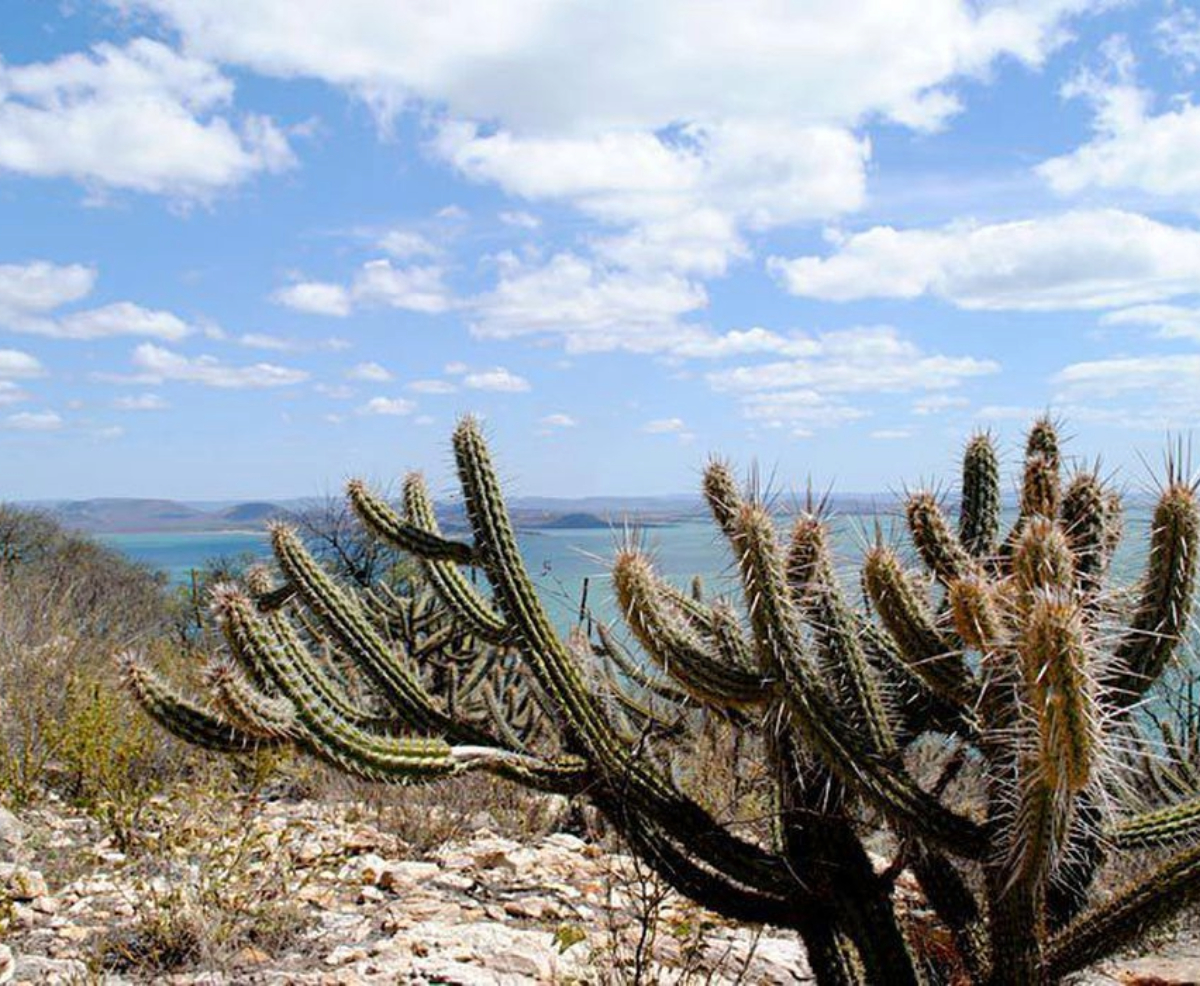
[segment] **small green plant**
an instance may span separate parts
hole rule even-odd
[[[1153,513],[1145,572],[1131,593],[1112,590],[1108,570],[1122,531],[1120,499],[1089,469],[1065,475],[1055,427],[1043,419],[1029,433],[1017,523],[1002,531],[999,465],[991,438],[979,434],[966,447],[957,527],[930,492],[911,494],[904,510],[921,571],[883,542],[868,551],[861,576],[870,607],[853,606],[837,577],[823,517],[801,512],[782,541],[772,511],[719,461],[705,471],[704,493],[717,526],[730,544],[742,584],[741,607],[665,584],[638,549],[621,550],[612,571],[616,597],[641,654],[632,654],[603,626],[598,642],[557,635],[522,561],[491,458],[476,422],[467,418],[454,433],[454,448],[472,539],[445,538],[419,475],[406,480],[402,513],[358,483],[349,485],[350,502],[367,528],[383,541],[412,553],[437,599],[437,616],[413,631],[413,606],[341,585],[316,563],[294,531],[278,525],[271,536],[284,584],[213,594],[233,662],[212,677],[218,712],[181,697],[138,660],[126,658],[127,679],[149,713],[182,738],[228,753],[289,744],[361,779],[406,784],[483,771],[537,789],[590,800],[653,878],[732,920],[795,929],[820,984],[915,983],[951,975],[990,986],[1054,983],[1138,939],[1200,896],[1200,799],[1193,791],[1165,806],[1134,796],[1146,746],[1136,709],[1168,667],[1189,630],[1200,527],[1195,487],[1171,464]],[[757,755],[767,791],[768,830],[745,830],[689,788],[688,762],[706,722],[742,733],[741,755]],[[1111,895],[1096,891],[1109,857],[1167,850],[1154,865]],[[938,928],[915,920],[897,894],[897,880],[910,872]],[[911,770],[931,735],[942,737],[942,762],[934,772]],[[891,858],[880,865],[866,850],[888,833]],[[598,674],[597,652],[622,667],[620,675]],[[474,586],[464,567],[481,570],[492,593]],[[981,782],[954,787],[965,764]],[[939,962],[932,941],[953,953]]]

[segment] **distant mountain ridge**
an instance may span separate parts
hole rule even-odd
[[[304,510],[319,500],[298,498],[275,501],[256,500],[240,502],[184,502],[170,499],[111,497],[30,504],[50,513],[66,527],[88,533],[192,533],[235,530],[256,531],[264,529],[271,520]],[[629,496],[564,498],[532,496],[510,498],[509,505],[516,525],[528,529],[566,529],[608,527],[629,520],[644,524],[661,524],[707,518],[707,510],[700,497],[679,495],[648,497]],[[868,516],[898,511],[902,499],[893,493],[851,493],[826,496],[824,510],[834,514]],[[438,518],[450,529],[460,530],[467,525],[461,502],[437,503]],[[783,494],[775,499],[774,506],[781,515],[797,511],[803,500]],[[946,497],[947,509],[957,509],[954,497]]]

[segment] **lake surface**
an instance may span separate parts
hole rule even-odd
[[[687,587],[693,575],[701,575],[707,594],[735,594],[737,586],[729,547],[709,521],[697,520],[644,528],[553,529],[521,532],[517,538],[526,564],[555,622],[564,629],[577,619],[584,580],[588,579],[590,609],[600,618],[609,619],[613,614],[607,573],[614,554],[622,544],[637,543],[652,555],[659,573],[680,587]],[[98,539],[133,558],[164,572],[173,584],[187,584],[193,571],[213,558],[270,558],[268,536],[261,532],[207,532],[201,533],[107,534]],[[866,547],[874,541],[877,522],[886,543],[906,545],[899,519],[892,516],[842,516],[831,519],[832,540],[839,567],[845,574],[848,590],[855,592],[857,563]],[[1144,559],[1148,512],[1131,510],[1126,522],[1126,537],[1114,566],[1117,581],[1133,581]]]

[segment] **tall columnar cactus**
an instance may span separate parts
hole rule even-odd
[[[1169,771],[1145,731],[1140,706],[1188,633],[1200,524],[1195,488],[1172,468],[1154,510],[1146,571],[1132,594],[1105,587],[1120,528],[1120,501],[1092,470],[1065,477],[1056,429],[1043,419],[1029,433],[1017,521],[1002,533],[998,459],[990,435],[977,435],[967,444],[957,530],[928,492],[911,494],[904,510],[919,570],[881,540],[862,560],[866,608],[853,604],[839,581],[823,519],[803,513],[783,539],[765,505],[743,494],[726,464],[712,463],[702,485],[714,518],[732,550],[744,595],[741,608],[666,584],[639,549],[622,549],[612,570],[615,596],[642,655],[631,654],[608,626],[598,626],[599,641],[560,638],[523,565],[488,450],[473,419],[455,431],[454,452],[472,534],[468,543],[443,536],[419,475],[407,478],[401,512],[358,483],[349,484],[350,501],[370,532],[414,554],[437,603],[349,592],[322,572],[290,529],[272,531],[283,586],[252,585],[253,595],[223,587],[213,598],[231,656],[211,669],[212,709],[186,700],[133,658],[127,663],[130,683],[154,718],[184,738],[226,753],[288,743],[363,778],[405,783],[479,770],[592,800],[639,854],[680,891],[727,917],[796,929],[821,984],[967,981],[995,986],[1055,982],[1122,947],[1200,896],[1200,798],[1190,764]],[[656,744],[674,740],[677,759],[706,719],[745,735],[764,759],[774,817],[769,839],[736,834],[681,786],[679,765]],[[957,952],[951,969],[930,962],[893,885],[907,869]],[[1148,871],[1112,894],[1094,890],[1108,856],[1168,849]],[[944,763],[930,778],[914,772],[915,747],[934,737]],[[864,837],[881,828],[891,832],[894,858],[881,864],[864,847]],[[1158,791],[1163,799],[1130,805],[1129,791]],[[463,572],[480,568],[491,591],[483,592]],[[979,778],[949,797],[962,770]]]

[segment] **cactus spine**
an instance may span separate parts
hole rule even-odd
[[[472,537],[458,542],[442,535],[420,476],[407,478],[402,513],[357,482],[348,487],[353,507],[371,533],[416,555],[433,602],[347,590],[324,573],[287,528],[272,533],[284,585],[255,584],[255,597],[225,588],[214,599],[234,663],[219,662],[209,676],[215,709],[186,700],[139,662],[127,661],[129,684],[155,719],[185,738],[228,754],[288,743],[362,778],[409,783],[480,769],[535,787],[589,797],[646,861],[679,890],[727,917],[796,929],[821,984],[942,982],[952,973],[930,965],[893,894],[894,875],[909,868],[956,949],[956,981],[1012,986],[1055,982],[1116,949],[1200,895],[1200,853],[1186,846],[1107,899],[1092,892],[1106,854],[1169,848],[1200,836],[1200,801],[1191,767],[1170,773],[1146,767],[1147,786],[1172,800],[1129,805],[1130,771],[1153,762],[1134,707],[1163,673],[1189,628],[1200,526],[1195,488],[1172,468],[1155,510],[1147,568],[1132,602],[1107,590],[1106,579],[1121,527],[1120,501],[1093,469],[1064,479],[1059,439],[1049,419],[1036,421],[1027,441],[1018,520],[1002,535],[998,455],[989,434],[975,435],[964,450],[961,507],[954,526],[932,493],[912,493],[904,512],[921,572],[907,571],[901,553],[881,543],[867,551],[861,576],[870,611],[854,607],[841,591],[822,518],[804,513],[783,542],[765,505],[743,492],[727,464],[711,462],[702,485],[715,522],[733,551],[744,597],[741,608],[666,584],[637,549],[623,549],[614,566],[614,588],[624,618],[648,662],[629,652],[609,627],[597,625],[598,641],[558,637],[520,557],[489,453],[475,421],[465,418],[454,435],[454,452]],[[776,823],[761,840],[732,833],[679,780],[691,738],[708,716],[751,738],[766,760]],[[952,739],[942,776],[931,784],[911,773],[908,752],[932,732]],[[862,843],[865,822],[891,830],[897,856],[878,873]],[[953,778],[966,769],[980,775],[976,801],[950,800]],[[477,589],[461,569],[482,569],[491,595]]]

